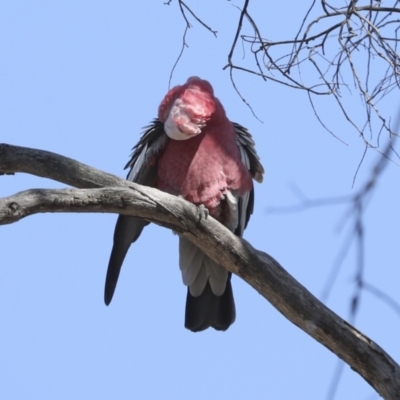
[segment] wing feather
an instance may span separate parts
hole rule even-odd
[[[236,134],[236,138],[238,146],[242,156],[243,152],[242,151],[243,149],[248,159],[247,163],[242,159],[242,160],[249,169],[252,175],[253,179],[260,183],[263,181],[264,169],[261,163],[258,155],[255,148],[255,143],[251,135],[246,128],[237,123],[233,123]]]
[[[149,174],[144,172],[147,169],[157,169],[157,166],[153,159],[161,150],[165,145],[168,139],[168,138],[164,131],[164,126],[162,122],[157,119],[154,119],[151,124],[145,127],[145,130],[137,144],[133,147],[131,157],[124,169],[130,168],[127,178],[130,181],[150,186],[147,182],[143,182],[143,177]],[[154,182],[151,186],[155,186]]]
[[[138,143],[134,146],[131,158],[125,167],[130,169],[127,179],[134,182],[148,186],[154,187],[157,179],[157,156],[165,145],[168,139],[164,131],[163,124],[156,118],[149,126],[147,126]],[[120,215],[117,221],[114,234],[114,241],[107,272],[105,285],[104,300],[107,305],[111,302],[115,290],[122,265],[127,252],[131,244],[137,240],[143,229],[149,222],[138,218]]]
[[[246,167],[250,172],[254,180],[260,183],[263,181],[264,169],[255,148],[255,143],[247,129],[237,123],[233,123],[236,135],[236,141],[239,149],[241,160]],[[246,193],[238,198],[239,224],[235,231],[235,235],[242,236],[254,208],[254,187],[251,191]]]

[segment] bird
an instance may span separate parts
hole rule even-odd
[[[158,116],[145,129],[138,143],[133,147],[131,157],[124,169],[129,169],[127,180],[158,189],[186,200],[200,207],[240,238],[254,209],[254,193],[253,180],[261,183],[263,179],[264,169],[255,149],[255,144],[249,131],[239,124],[229,120],[221,103],[214,94],[214,90],[209,82],[193,75],[182,85],[175,86],[167,92],[158,109]],[[219,331],[226,331],[235,320],[236,314],[231,281],[231,273],[211,259],[200,249],[183,236],[179,236],[179,264],[183,282],[187,287],[185,318],[184,327],[193,332],[199,332],[211,327]],[[112,249],[107,271],[104,295],[105,304],[109,305],[112,299],[123,262],[129,248],[139,237],[143,229],[150,222],[131,216],[119,215],[115,228]]]

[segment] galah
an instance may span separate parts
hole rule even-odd
[[[196,205],[207,209],[209,214],[238,236],[242,236],[244,230],[253,211],[254,201],[253,179],[262,183],[264,170],[255,149],[255,145],[249,132],[242,126],[229,120],[221,103],[214,95],[214,90],[209,82],[194,76],[189,78],[184,85],[173,87],[166,95],[158,108],[158,117],[147,128],[133,150],[131,158],[125,168],[130,168],[127,179],[136,183],[157,188],[168,193],[179,196]],[[194,332],[205,330],[210,327],[224,331],[234,322],[236,313],[231,283],[231,273],[210,258],[186,238],[179,236],[179,266],[181,270],[183,282],[188,288],[187,293],[185,317],[185,327]],[[150,222],[134,217],[120,215],[116,223],[113,246],[109,262],[105,286],[105,300],[106,306],[111,302],[123,261],[131,244],[137,240],[143,229]]]

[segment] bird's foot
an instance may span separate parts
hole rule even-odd
[[[202,204],[200,204],[197,208],[197,223],[198,223],[203,219],[207,219],[209,215],[209,210]]]

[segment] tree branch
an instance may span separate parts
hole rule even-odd
[[[400,87],[399,73],[400,63],[398,28],[399,24],[400,0],[392,0],[392,7],[381,7],[381,1],[359,1],[355,0],[330,2],[326,0],[319,2],[313,0],[307,9],[295,37],[288,40],[269,39],[262,33],[266,31],[250,14],[250,0],[244,0],[228,56],[228,63],[223,69],[229,69],[233,86],[243,101],[247,104],[232,78],[233,69],[258,76],[265,81],[270,81],[306,92],[315,115],[324,128],[331,132],[324,120],[323,114],[313,105],[314,96],[330,96],[338,106],[345,119],[351,124],[368,147],[378,148],[381,133],[387,131],[389,138],[397,134],[391,127],[390,111],[378,102]],[[351,92],[352,82],[356,93],[361,97],[363,116],[361,121],[357,114]],[[239,38],[242,44],[241,51],[253,57],[252,66],[242,57],[238,58],[237,49]],[[274,31],[267,34],[274,35]]]
[[[141,186],[118,178],[67,158],[50,152],[0,144],[0,174],[20,172],[25,172],[81,187],[87,189],[28,190],[0,200],[0,225],[15,222],[29,215],[46,212],[110,212],[141,217],[174,230],[194,243],[217,262],[246,281],[271,303],[280,312],[288,319],[338,356],[357,372],[385,399],[400,399],[400,367],[384,350],[325,306],[282,268],[279,263],[266,253],[255,249],[246,241],[237,237],[211,217],[199,220],[197,207],[179,198],[151,188]],[[115,187],[99,187],[111,184]]]
[[[13,174],[19,172],[27,173],[41,177],[55,180],[77,188],[97,188],[107,186],[129,186],[131,183],[114,175],[106,173],[72,159],[47,151],[9,145],[0,143],[0,175],[7,174]]]

